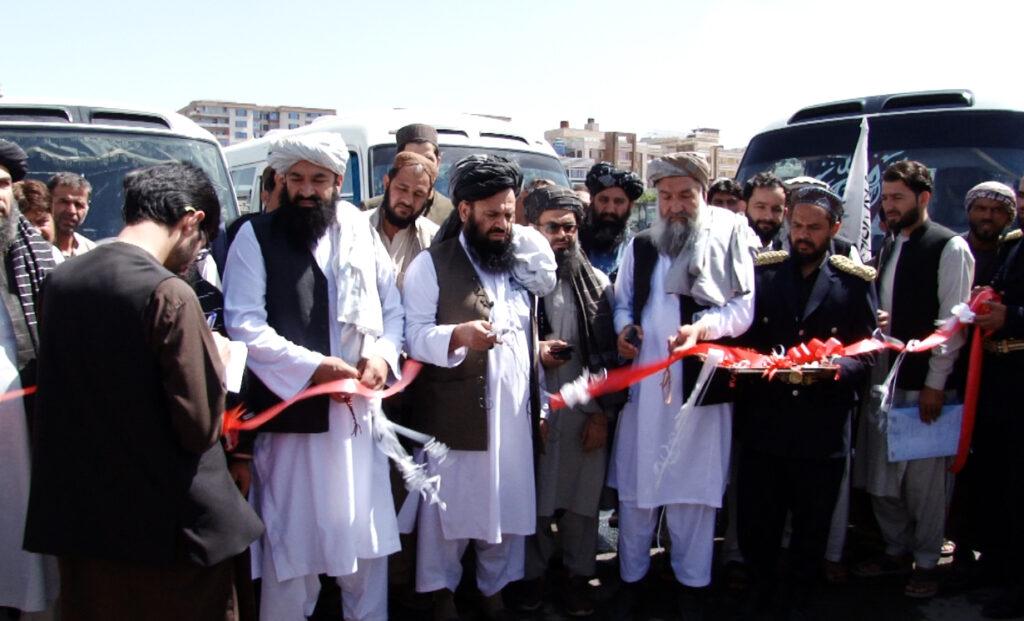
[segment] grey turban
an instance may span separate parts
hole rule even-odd
[[[674,153],[657,158],[651,161],[648,166],[648,185],[653,186],[662,179],[668,177],[690,177],[698,181],[705,190],[709,187],[710,168],[704,156],[696,152],[688,151]]]
[[[309,133],[283,135],[274,140],[269,146],[268,163],[278,174],[285,175],[292,166],[300,161],[306,161],[331,171],[339,176],[344,176],[349,156],[347,145],[339,134],[328,132],[313,132]]]
[[[1016,212],[1016,199],[1015,192],[1008,186],[1002,183],[993,181],[987,181],[979,184],[970,189],[966,195],[965,200],[965,209],[969,210],[973,202],[980,198],[990,199],[998,202],[1007,210],[1012,218]]]

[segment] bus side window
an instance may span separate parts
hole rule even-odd
[[[231,169],[230,174],[238,204],[240,214],[248,213],[259,209],[259,204],[258,190],[257,188],[256,197],[253,201],[253,190],[258,187],[258,182],[255,178],[256,170],[256,166],[251,165]]]

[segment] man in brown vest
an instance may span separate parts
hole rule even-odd
[[[440,496],[445,506],[422,506],[418,518],[417,591],[435,593],[435,618],[458,618],[452,595],[461,578],[461,558],[471,540],[475,544],[477,584],[484,597],[484,614],[488,619],[507,616],[500,594],[506,583],[523,578],[525,537],[535,531],[534,437],[540,407],[537,381],[535,301],[555,286],[555,261],[548,242],[536,230],[513,226],[515,194],[522,184],[518,165],[495,156],[469,156],[454,165],[449,186],[463,226],[457,235],[436,243],[415,258],[406,273],[405,290],[407,349],[411,357],[426,363],[410,393],[413,424],[448,445],[451,450],[444,462],[428,461],[431,473],[442,477]]]

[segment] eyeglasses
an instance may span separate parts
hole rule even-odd
[[[564,223],[550,222],[543,225],[545,232],[550,235],[554,235],[563,230],[565,234],[572,234],[576,232],[578,228],[578,225],[574,223]]]

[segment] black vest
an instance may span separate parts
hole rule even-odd
[[[633,247],[634,258],[633,281],[633,315],[635,324],[640,325],[644,306],[649,298],[651,289],[651,282],[658,257],[658,251],[653,241],[653,235],[649,229],[634,236]],[[730,374],[717,368],[712,375],[703,399],[696,405],[708,405],[732,402],[733,398],[730,382]],[[683,376],[682,380],[683,402],[688,399],[693,389],[702,366],[702,361],[695,357],[690,356],[682,359]],[[692,324],[694,315],[708,308],[699,304],[690,296],[679,295],[680,325]],[[719,343],[726,343],[726,339],[719,339]]]
[[[262,532],[260,522],[232,483],[219,442],[199,455],[181,448],[167,409],[158,358],[148,342],[149,327],[143,323],[153,292],[160,283],[174,276],[143,250],[125,243],[109,243],[68,261],[49,276],[42,306],[31,490],[24,542],[27,550],[57,555],[167,564],[184,556],[198,564],[211,565],[243,551]]]
[[[891,317],[891,335],[904,342],[925,337],[935,331],[939,312],[938,289],[938,273],[941,254],[949,240],[955,236],[954,232],[928,219],[903,243],[894,273],[893,283]],[[928,369],[931,351],[907,355],[896,381],[897,388],[907,390],[920,390],[924,385]],[[879,262],[883,271],[889,258],[884,249]]]
[[[266,276],[265,299],[268,325],[284,338],[296,344],[325,355],[330,355],[330,323],[327,279],[317,264],[311,250],[296,247],[287,237],[274,213],[258,216],[251,221],[263,258]],[[329,396],[323,395],[305,400],[291,406],[258,429],[262,432],[322,433],[329,429]],[[253,373],[249,373],[245,402],[251,412],[258,413],[280,402],[281,398],[266,387]]]

